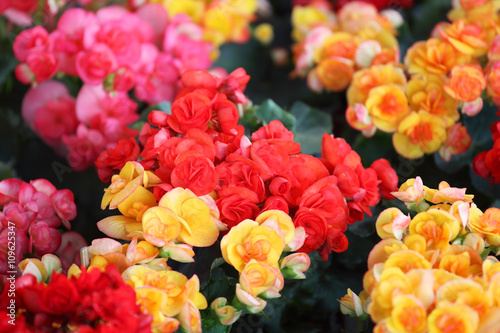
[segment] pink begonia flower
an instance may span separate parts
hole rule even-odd
[[[61,141],[62,136],[66,134],[70,134],[74,132],[78,123],[75,112],[75,103],[74,98],[70,96],[66,87],[63,83],[56,81],[45,81],[36,87],[32,87],[25,95],[22,104],[22,114],[24,119],[32,129],[40,135],[45,142],[53,147],[59,154],[64,151]]]
[[[60,246],[62,238],[61,237],[61,233],[55,229],[50,227],[45,221],[37,221],[32,223],[29,229],[30,239],[29,237],[28,249],[34,253],[39,256],[50,253],[54,253]]]
[[[26,62],[21,63],[16,66],[15,71],[16,78],[22,83],[27,84],[34,82],[40,83],[49,79],[54,76],[58,69],[58,65],[59,63],[57,57],[53,53],[45,51],[31,51],[26,58]]]
[[[9,242],[8,237],[9,229],[4,229],[0,234],[0,275],[5,274],[9,271],[12,271],[11,267],[9,267],[10,262],[7,261],[8,257],[8,244]],[[16,269],[19,262],[23,259],[23,255],[28,252],[28,247],[29,241],[25,233],[21,232],[16,232],[15,239],[15,245],[16,243],[15,252],[15,258],[14,262]]]
[[[63,135],[74,133],[78,125],[78,119],[76,118],[75,107],[75,98],[68,96],[63,96],[58,99],[49,101],[44,107],[37,109],[35,113],[34,128],[44,141],[51,146],[55,147],[59,145]]]
[[[37,109],[45,106],[48,102],[52,100],[56,100],[64,96],[70,96],[67,87],[63,83],[56,81],[47,81],[42,83],[41,83],[36,87],[31,88],[26,94],[23,99],[21,109],[23,118],[32,129],[35,118],[35,113]]]
[[[134,34],[130,34],[126,27],[126,22],[114,20],[112,21],[108,21],[104,23],[98,28],[94,27],[91,30],[85,30],[84,45],[88,50],[96,43],[106,44],[113,53],[118,64],[124,65],[135,66],[140,58],[140,43]]]
[[[35,187],[30,184],[26,183],[21,185],[19,192],[19,203],[25,210],[27,215],[30,220],[42,220],[46,222],[50,226],[48,227],[57,228],[61,223],[61,219],[55,215],[55,212],[53,207],[52,202],[49,196],[42,192],[38,192]]]
[[[4,206],[2,212],[0,212],[0,221],[4,227],[2,229],[12,226],[8,223],[14,223],[17,230],[25,232],[27,231],[32,220],[30,220],[23,207],[19,203],[15,202],[10,202]]]
[[[101,114],[94,117],[91,122],[91,128],[97,130],[101,132],[106,143],[106,147],[109,148],[113,147],[117,144],[120,139],[126,139],[135,137],[138,133],[138,131],[134,129],[128,128],[126,123],[118,119],[110,117]]]
[[[6,179],[0,182],[0,206],[3,206],[13,201],[17,202],[18,200],[19,190],[22,184],[26,183],[21,180],[13,178],[9,178],[11,179]]]
[[[80,124],[77,129],[76,134],[63,136],[62,140],[67,146],[69,151],[68,158],[67,158],[70,165],[75,171],[83,171],[92,165],[99,155],[106,147],[106,142],[102,134],[99,130],[91,129],[87,128],[84,124]]]
[[[79,233],[73,231],[69,231],[62,234],[61,245],[55,253],[60,259],[63,270],[65,273],[73,263],[79,267],[81,264],[80,249],[88,245],[85,240]]]
[[[76,54],[83,50],[83,44],[84,30],[90,28],[92,26],[99,26],[99,21],[94,13],[78,8],[72,8],[65,11],[58,21],[57,28],[50,36],[53,40],[54,50],[59,60],[59,70],[70,75],[77,75],[76,62]]]
[[[50,197],[56,214],[61,218],[64,225],[67,229],[71,229],[69,221],[74,219],[77,213],[76,210],[76,206],[74,202],[74,196],[72,192],[67,189],[62,189],[64,190],[59,190],[53,193]]]
[[[165,9],[161,4],[157,3],[147,3],[136,10],[136,14],[140,19],[149,24],[152,28],[154,37],[153,42],[158,46],[162,45],[164,33],[168,23],[168,15]]]
[[[23,31],[18,35],[14,41],[13,46],[13,51],[15,56],[18,60],[22,62],[26,61],[28,54],[33,51],[49,51],[51,47],[51,41],[48,33],[43,27],[39,26],[34,27]]]
[[[48,196],[50,196],[57,191],[56,187],[51,183],[45,179],[38,179],[30,181],[30,183],[38,192],[42,192]]]
[[[180,62],[168,54],[161,53],[154,59],[154,67],[152,68],[148,65],[144,65],[139,69],[137,77],[137,84],[135,88],[135,94],[139,99],[151,104],[155,104],[164,101],[172,101],[176,95],[177,89],[176,85],[180,77]]]
[[[81,51],[76,55],[76,65],[77,73],[84,83],[92,85],[100,85],[110,73],[117,68],[118,63],[116,58],[111,49],[105,43],[94,43],[89,50]]]
[[[100,114],[109,117],[118,119],[123,123],[128,124],[137,120],[138,116],[136,113],[137,105],[133,100],[129,98],[127,94],[123,92],[117,92],[112,95],[105,91],[102,86],[83,85],[78,94],[76,101],[76,114],[79,121],[89,126],[94,117]]]
[[[111,78],[109,82],[104,82],[109,84],[109,88],[107,85],[105,90],[119,91],[123,92],[127,92],[135,86],[136,82],[136,75],[134,70],[130,67],[126,65],[120,65],[115,71],[108,76],[108,78]]]

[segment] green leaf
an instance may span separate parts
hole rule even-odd
[[[294,103],[290,111],[290,113],[296,118],[295,129],[295,141],[300,143],[302,148],[301,152],[306,154],[319,155],[321,151],[321,142],[323,133],[332,133],[333,129],[331,114],[330,115],[319,110],[311,107],[299,101]]]
[[[295,126],[296,124],[296,120],[294,116],[277,105],[273,100],[267,99],[256,109],[255,113],[257,117],[263,120],[265,124],[269,124],[273,120],[280,120],[287,129],[294,131]]]

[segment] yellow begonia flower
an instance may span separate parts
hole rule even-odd
[[[425,258],[422,254],[411,250],[400,250],[390,255],[389,258],[385,261],[384,268],[385,269],[392,267],[397,267],[401,269],[405,274],[411,270],[416,269],[430,269],[432,266]]]
[[[214,311],[222,325],[231,325],[238,320],[242,313],[242,310],[237,310],[232,306],[227,304],[227,299],[224,297],[219,297],[212,302],[210,307]]]
[[[167,306],[168,296],[163,292],[157,288],[145,286],[135,289],[137,304],[140,306],[142,311],[149,314],[153,316],[153,321],[152,325],[153,329],[156,325],[162,324],[167,318],[163,312],[163,309]]]
[[[245,265],[253,259],[260,263],[266,264],[278,268],[278,261],[285,246],[284,236],[279,233],[279,228],[276,223],[276,228],[267,225],[268,221],[261,225],[257,222],[250,220],[244,220],[230,230],[228,234],[223,237],[221,241],[221,248],[222,254],[225,260],[240,272],[244,269]]]
[[[404,232],[409,224],[411,219],[407,216],[402,213],[398,208],[393,207],[384,210],[379,216],[376,221],[376,230],[379,237],[383,239],[388,238],[396,238],[401,240]]]
[[[280,210],[268,210],[259,214],[255,220],[260,225],[264,223],[269,219],[272,219],[277,222],[285,238],[285,242],[286,244],[290,243],[293,239],[295,235],[295,227],[290,216],[284,212]]]
[[[219,230],[216,219],[213,217],[211,209],[204,200],[209,200],[209,196],[202,199],[198,198],[193,192],[188,189],[179,188],[176,188],[166,193],[161,199],[158,205],[161,207],[167,208],[174,213],[181,226],[181,230],[177,237],[178,240],[192,246],[203,247],[209,246],[215,243],[219,235]]]
[[[402,249],[409,249],[401,241],[394,238],[387,238],[382,240],[374,246],[370,253],[368,257],[368,268],[371,269],[378,263],[384,263],[390,255]]]
[[[446,283],[440,287],[436,294],[436,302],[446,301],[448,302],[466,305],[477,312],[480,317],[481,317],[488,312],[492,304],[492,302],[487,293],[480,284],[469,279],[456,279],[458,280],[453,280]]]
[[[134,202],[142,202],[146,205],[152,206],[156,204],[156,200],[153,194],[142,186],[146,187],[163,182],[153,173],[149,171],[145,171],[141,163],[128,161],[118,174],[113,176],[111,185],[106,189],[101,202],[101,209],[105,209],[109,205],[111,209],[119,208],[120,203],[125,205],[120,210],[121,213],[125,215]]]
[[[186,302],[184,306],[178,316],[182,329],[187,332],[194,333],[201,333],[202,331],[201,315],[198,309],[194,304],[190,302]]]
[[[333,16],[326,11],[321,9],[314,6],[294,6],[292,12],[291,18],[293,29],[292,33],[292,37],[297,43],[303,40],[311,29],[319,24],[324,23],[331,22],[334,20],[334,16]]]
[[[418,73],[412,76],[407,86],[406,92],[411,109],[415,111],[423,110],[442,118],[446,123],[447,128],[454,124],[460,117],[458,110],[458,102],[445,93],[443,89],[443,85],[445,81],[445,77],[443,76],[424,73]]]
[[[245,265],[245,267],[241,273],[239,281],[241,288],[255,298],[260,295],[264,298],[275,298],[280,296],[279,292],[284,287],[284,278],[278,269],[272,266],[260,263],[253,259]]]
[[[390,316],[393,308],[393,300],[398,295],[402,295],[411,294],[413,289],[410,281],[406,275],[397,267],[389,267],[391,268],[384,269],[375,288],[371,294],[371,302],[368,307],[368,311],[373,321],[377,323]]]
[[[400,122],[397,128],[397,132],[393,134],[393,144],[397,152],[402,156],[411,159],[415,159],[427,154],[437,151],[446,140],[446,122],[441,118],[424,111],[412,112]]]
[[[126,283],[136,290],[144,286],[156,288],[167,295],[167,300],[160,311],[166,315],[172,317],[176,315],[181,311],[188,299],[188,294],[186,286],[188,279],[182,274],[178,272],[170,270],[157,271],[146,266],[139,265],[135,265],[130,267],[121,274]]]
[[[419,299],[412,295],[399,295],[394,298],[393,303],[393,308],[390,316],[387,320],[386,325],[390,332],[409,333],[422,333],[427,332],[427,313],[423,304]]]
[[[398,129],[398,125],[410,112],[406,95],[401,87],[396,85],[382,85],[370,90],[368,97],[366,101],[365,105],[372,119],[374,125],[381,131],[390,133],[395,131]]]
[[[161,247],[177,238],[181,231],[181,224],[177,218],[176,214],[171,210],[165,207],[157,206],[149,209],[143,214],[142,222],[143,232],[141,233],[145,240],[156,246]]]

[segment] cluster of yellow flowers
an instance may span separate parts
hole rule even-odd
[[[385,10],[379,13],[373,5],[363,2],[354,2],[346,4],[336,15],[326,1],[316,1],[306,6],[294,6],[292,13],[292,23],[293,27],[292,36],[296,43],[292,50],[294,55],[295,69],[294,75],[301,77],[307,77],[308,86],[313,90],[318,92],[323,90],[336,91],[342,91],[351,83],[355,71],[361,69],[380,64],[397,63],[399,58],[399,48],[395,35],[397,26],[402,23],[402,19],[398,12],[391,10]]]
[[[454,2],[455,7],[448,15],[451,23],[441,22],[435,27],[429,40],[418,42],[408,49],[403,65],[399,61],[398,43],[391,33],[394,26],[382,22],[401,22],[401,18],[394,11],[378,14],[374,7],[366,4],[352,3],[363,10],[356,12],[347,6],[341,9],[337,15],[308,7],[296,7],[297,14],[291,17],[295,27],[294,36],[300,38],[307,31],[306,37],[296,48],[296,72],[301,76],[307,75],[310,88],[319,92],[322,88],[333,91],[340,91],[348,87],[346,118],[351,127],[370,137],[378,130],[393,134],[393,145],[398,153],[407,158],[414,159],[438,151],[444,160],[449,161],[452,155],[461,154],[469,148],[472,140],[466,129],[460,122],[459,108],[467,116],[475,116],[483,107],[483,92],[487,93],[493,102],[500,104],[500,18],[497,14],[500,2],[487,0],[461,0]],[[310,69],[317,62],[317,67]]]
[[[192,20],[203,28],[204,34],[204,40],[211,42],[214,46],[214,59],[218,57],[218,47],[225,43],[232,42],[242,43],[247,41],[251,37],[250,26],[250,22],[254,20],[256,12],[258,8],[258,0],[151,0],[151,2],[158,2],[164,5],[170,17],[174,16],[181,13],[189,16]]]
[[[234,307],[231,313],[235,313],[237,318],[245,308],[249,313],[258,313],[266,307],[266,299],[281,297],[279,293],[284,285],[284,278],[295,279],[301,279],[305,278],[304,272],[310,267],[310,257],[305,253],[293,253],[281,258],[283,253],[297,250],[303,245],[306,235],[303,227],[295,227],[289,215],[279,210],[270,210],[261,213],[255,220],[244,220],[234,227],[221,239],[221,250],[224,259],[240,273],[239,281],[236,285],[236,297],[233,303]],[[226,305],[227,299],[219,298],[212,303],[212,308],[218,308],[220,303]]]
[[[500,243],[500,208],[490,208],[483,213],[472,201],[473,196],[465,194],[465,189],[454,188],[442,181],[437,189],[431,189],[423,185],[422,180],[418,177],[404,183],[394,195],[417,213],[413,218],[405,215],[397,208],[389,208],[382,212],[376,222],[377,233],[382,239],[371,251],[368,260],[368,270],[363,279],[364,290],[358,296],[350,290],[341,300],[341,308],[344,313],[359,316],[368,314],[376,324],[374,332],[479,332],[484,333],[497,331],[500,318],[500,261],[494,256],[487,256],[492,251],[498,254]]]

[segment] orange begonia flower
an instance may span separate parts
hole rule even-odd
[[[446,82],[443,86],[444,91],[453,98],[459,101],[466,102],[470,102],[479,98],[482,92],[486,87],[486,81],[483,73],[480,67],[475,65],[461,65],[459,66],[455,66],[451,71],[451,76],[448,82]]]
[[[444,144],[439,151],[440,156],[446,161],[449,162],[452,155],[458,155],[463,153],[467,151],[470,146],[472,142],[472,137],[467,133],[467,128],[460,123],[457,123],[447,129],[447,138]]]

